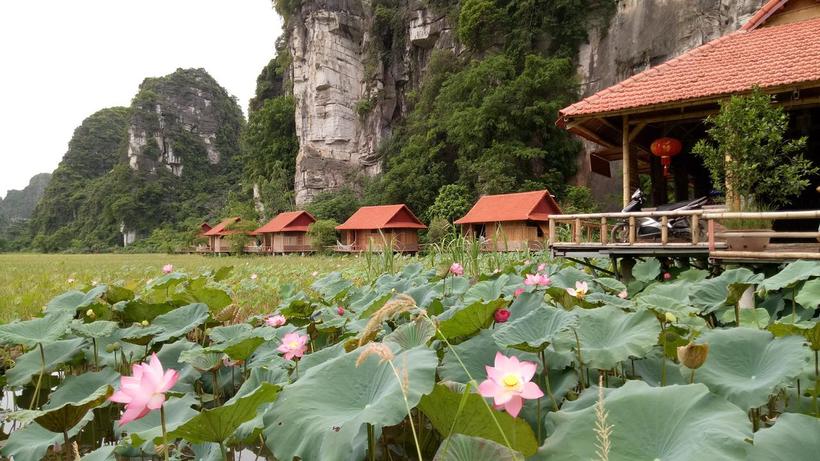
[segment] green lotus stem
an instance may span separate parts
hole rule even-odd
[[[163,453],[164,451],[164,457],[165,461],[169,461],[169,448],[167,435],[166,420],[164,407],[164,403],[160,408],[161,425],[162,431],[163,440],[164,448]],[[224,447],[223,449],[223,457],[224,455]]]
[[[214,399],[217,403],[218,406],[220,404],[219,397],[220,392],[219,391],[219,385],[218,374],[217,370],[213,370],[212,373],[212,382]]]
[[[664,387],[666,383],[666,345],[667,341],[665,331],[665,325],[663,320],[660,320],[661,326],[662,350],[661,375],[661,387]]]
[[[579,365],[579,375],[581,387],[582,391],[586,389],[584,378],[584,368],[581,350],[580,340],[575,329],[572,330],[576,340],[576,354],[578,359]]]
[[[72,455],[70,447],[70,438],[66,429],[63,432],[64,442],[63,451],[65,458],[67,461],[71,461],[72,459]]]
[[[691,370],[690,379],[690,384],[694,384],[695,372],[697,370],[693,369]]]
[[[552,402],[554,411],[560,411],[556,400],[552,392],[548,374],[548,369],[544,350],[540,350],[539,355],[541,360],[544,383],[546,391]],[[541,423],[539,418],[539,427]],[[540,399],[539,404],[540,406]],[[540,432],[539,435],[540,438]]]
[[[41,367],[34,393],[29,409],[33,409],[37,405],[39,404],[39,394],[42,382],[42,379],[45,372],[45,358],[44,349],[41,343],[37,343],[40,351],[41,363]]]
[[[446,338],[441,332],[437,325],[426,314],[423,316],[435,326],[437,334],[456,358],[463,370],[470,380],[470,383],[476,382],[458,354]],[[495,425],[508,448],[512,449],[511,445],[493,410],[484,398],[480,398],[484,404],[494,422]]]
[[[92,337],[93,348],[94,356],[94,362],[95,370],[99,370],[98,359],[98,350],[96,340],[97,339]]]
[[[375,439],[374,428],[372,424],[368,423],[367,425],[368,445],[368,457],[369,461],[376,461],[375,452],[375,448],[376,444]]]
[[[387,360],[399,384],[405,405],[411,427],[411,429],[419,461],[423,461],[423,458],[420,446],[418,437],[413,420],[411,410],[403,382],[395,366],[391,360]]]
[[[737,303],[735,303],[734,307],[736,322],[736,327],[739,327],[740,325],[740,315],[739,302]]]
[[[815,416],[816,417],[820,418],[820,413],[818,410],[817,396],[820,391],[820,359],[818,356],[820,353],[820,351],[816,350],[814,351],[815,359],[815,388],[813,394],[813,405]]]

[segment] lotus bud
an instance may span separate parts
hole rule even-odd
[[[507,322],[511,314],[509,310],[504,308],[499,308],[501,309],[497,309],[494,313],[494,319],[496,323],[503,323]]]
[[[141,323],[141,324],[143,327],[147,327],[149,324],[150,323],[146,320],[143,320]]]
[[[677,322],[677,319],[675,315],[671,313],[668,312],[664,314],[665,321],[670,323],[674,323]]]
[[[685,346],[681,346],[677,347],[677,356],[679,361],[685,366],[690,369],[696,369],[702,366],[707,359],[709,348],[709,344],[695,344],[691,342]]]
[[[95,318],[96,316],[95,311],[94,313],[93,309],[88,309],[86,312],[86,316],[90,318]]]

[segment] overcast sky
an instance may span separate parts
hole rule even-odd
[[[54,170],[65,152],[73,131],[87,116],[104,107],[129,105],[144,77],[165,75],[180,67],[205,68],[228,92],[237,97],[244,111],[253,94],[257,75],[274,54],[274,44],[281,31],[281,21],[267,0],[0,0],[0,197],[10,189],[23,189],[32,175]]]

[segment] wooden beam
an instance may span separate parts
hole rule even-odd
[[[629,123],[629,117],[625,114],[622,118],[623,126],[622,130],[623,135],[622,146],[623,170],[623,205],[625,206],[629,203],[632,193],[630,189],[631,185],[631,178],[632,174],[631,167],[632,164],[630,152],[630,141],[629,134],[630,130]]]
[[[640,134],[642,130],[646,127],[647,123],[645,123],[641,122],[636,125],[632,130],[629,137],[629,141],[630,143],[634,142],[635,138]]]

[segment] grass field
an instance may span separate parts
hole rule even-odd
[[[226,266],[234,266],[232,276],[226,281],[234,296],[235,301],[244,307],[262,310],[276,302],[277,287],[282,283],[310,284],[314,278],[313,272],[323,273],[340,271],[354,278],[361,277],[367,272],[366,259],[349,256],[275,256],[217,257],[193,255],[134,254],[67,255],[45,254],[0,254],[0,263],[4,269],[0,274],[0,322],[4,323],[17,318],[23,319],[40,312],[46,303],[55,296],[71,289],[85,289],[96,283],[113,284],[139,290],[149,280],[162,274],[163,265],[172,264],[175,270],[195,274]],[[252,274],[258,274],[254,280]]]

